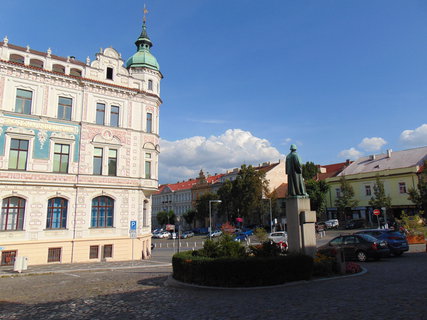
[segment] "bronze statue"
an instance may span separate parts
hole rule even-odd
[[[291,197],[293,196],[308,197],[305,189],[304,180],[302,176],[302,165],[301,160],[296,151],[297,149],[296,145],[292,144],[290,148],[291,151],[286,158],[286,173],[288,177],[288,196]]]

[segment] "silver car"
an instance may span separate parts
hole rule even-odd
[[[285,242],[287,242],[287,238],[288,238],[286,231],[276,231],[278,232],[273,232],[269,234],[268,239],[269,239],[276,243]]]

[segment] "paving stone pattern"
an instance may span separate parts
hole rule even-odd
[[[389,258],[376,262],[362,263],[368,272],[361,276],[321,281],[306,282],[282,287],[251,290],[220,290],[165,286],[165,281],[171,270],[169,266],[142,265],[132,269],[102,270],[86,272],[67,272],[43,275],[0,278],[0,319],[175,319],[184,320],[203,319],[379,319],[427,319],[427,252],[409,252],[400,257]]]

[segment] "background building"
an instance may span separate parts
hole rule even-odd
[[[6,37],[0,45],[0,199],[2,206],[0,221],[0,243],[2,248],[2,264],[11,264],[15,256],[27,256],[30,264],[87,262],[91,261],[140,259],[150,256],[151,230],[151,195],[157,190],[158,178],[160,82],[162,78],[157,61],[150,51],[152,44],[147,34],[145,22],[136,43],[137,51],[124,65],[120,54],[113,48],[100,49],[94,61],[81,62],[72,57],[57,57],[49,50],[42,52],[10,44]],[[135,239],[130,238],[130,221],[136,221]]]

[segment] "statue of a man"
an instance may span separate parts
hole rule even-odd
[[[304,180],[302,176],[302,165],[301,160],[296,151],[297,149],[296,145],[292,144],[290,148],[291,151],[286,158],[286,173],[288,177],[288,196],[308,196],[305,189]]]

